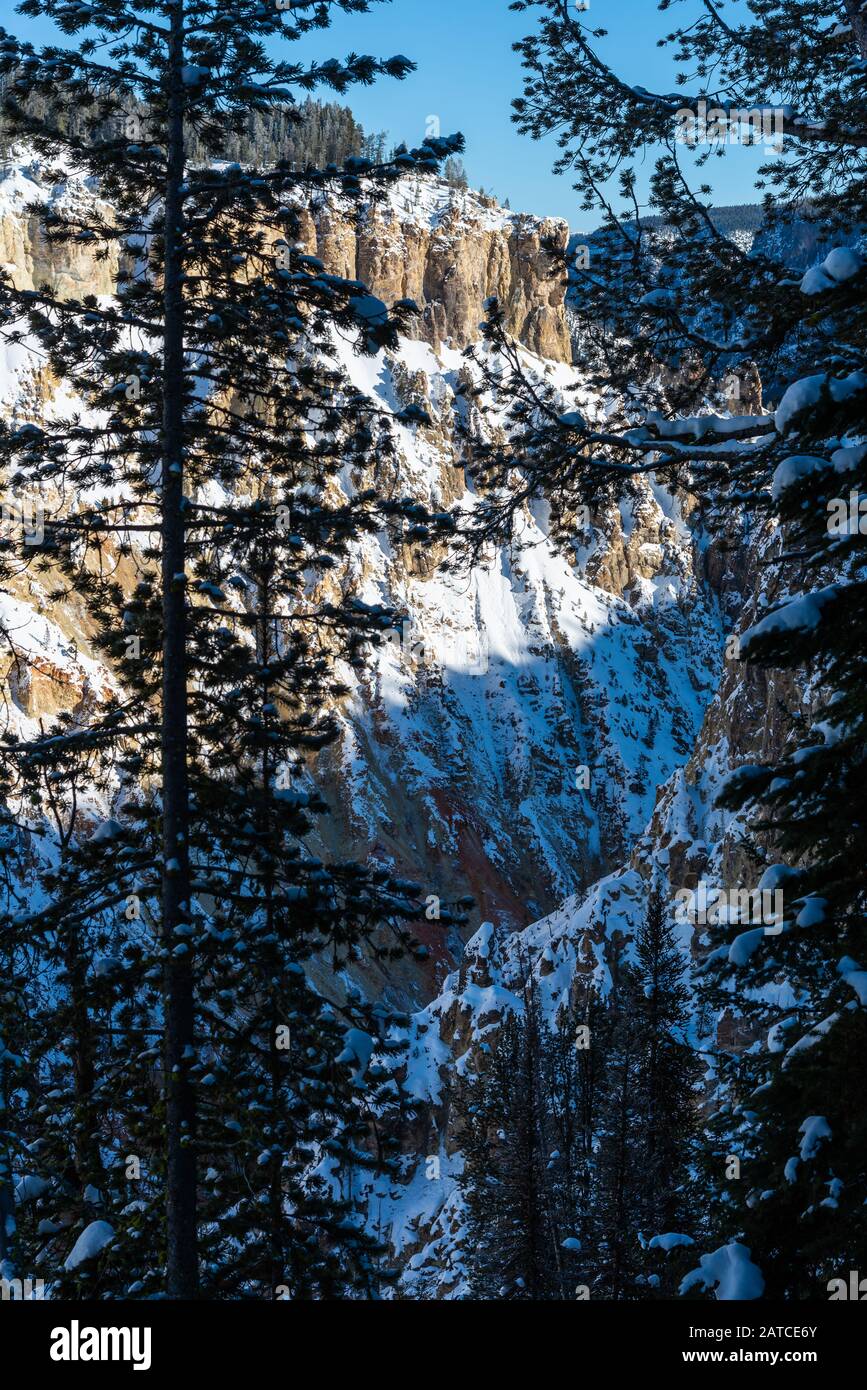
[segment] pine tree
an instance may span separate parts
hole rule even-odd
[[[647,911],[636,938],[637,1019],[641,1051],[640,1067],[641,1165],[645,1188],[642,1215],[647,1235],[682,1231],[694,1225],[695,1211],[690,1192],[690,1168],[697,1129],[697,1089],[700,1067],[688,1040],[691,998],[684,976],[684,964],[672,921],[667,920],[661,887],[655,883],[649,895]]]
[[[462,140],[432,140],[379,168],[355,156],[342,171],[191,163],[189,135],[215,160],[249,120],[321,81],[338,91],[375,75],[405,76],[406,59],[305,65],[271,60],[265,41],[296,41],[322,22],[318,6],[282,11],[246,1],[228,13],[210,0],[189,11],[177,0],[142,9],[113,0],[74,10],[60,0],[25,0],[25,13],[49,15],[69,35],[92,29],[105,36],[110,65],[87,34],[76,49],[35,49],[4,34],[0,47],[7,125],[48,160],[69,159],[97,179],[103,203],[45,216],[44,235],[60,245],[87,243],[122,253],[117,298],[110,304],[2,287],[5,332],[34,340],[83,405],[73,419],[0,430],[0,457],[17,487],[39,489],[48,516],[38,562],[55,575],[55,600],[74,592],[85,605],[118,685],[100,707],[59,721],[30,743],[7,735],[4,796],[24,837],[40,834],[45,789],[63,786],[62,855],[42,873],[45,907],[28,913],[16,885],[4,927],[13,953],[33,938],[43,971],[62,969],[63,1006],[46,1006],[46,1043],[23,1061],[24,1085],[43,1086],[46,1069],[62,1068],[44,1160],[50,1202],[67,1203],[47,1248],[47,1274],[79,1295],[220,1296],[213,1261],[231,1251],[226,1288],[275,1298],[277,1276],[295,1298],[376,1292],[376,1251],[327,1168],[365,1163],[369,1009],[343,999],[338,980],[364,945],[385,960],[414,945],[407,923],[421,913],[414,886],[353,864],[321,864],[303,845],[321,802],[308,783],[308,760],[338,732],[332,707],[348,690],[343,676],[395,619],[347,593],[332,603],[314,581],[341,562],[354,536],[401,521],[407,504],[375,493],[340,496],[332,480],[394,450],[393,420],[353,390],[334,359],[333,331],[352,336],[363,353],[394,344],[404,305],[392,315],[359,284],[331,276],[299,246],[299,202],[326,184],[355,199],[412,169],[431,172]],[[61,1271],[69,1230],[99,1237],[87,1259]],[[254,1174],[260,1205],[240,1226],[230,1205]],[[93,835],[93,811],[76,798],[85,784],[108,813]],[[432,536],[422,510],[413,507],[410,541]],[[337,996],[327,1003],[308,978],[321,968]],[[287,1027],[297,1042],[279,1056],[277,1029]],[[38,561],[21,546],[11,564]]]
[[[451,187],[464,189],[468,187],[467,175],[462,160],[455,155],[446,160],[443,170],[443,175],[446,181]]]
[[[222,156],[228,160],[267,167],[282,160],[299,170],[345,164],[348,159],[360,156],[378,165],[385,162],[385,134],[367,135],[348,108],[334,102],[321,102],[308,97],[301,103],[273,102],[267,110],[249,109],[241,131],[227,131]],[[17,101],[29,115],[50,123],[63,133],[81,139],[89,138],[88,116],[60,90],[41,94],[17,94]],[[124,107],[124,119],[131,129],[148,129],[149,103],[129,95]],[[184,134],[190,164],[207,164],[210,158],[207,144],[202,141],[195,127],[188,125]],[[14,146],[14,128],[10,128],[2,112],[8,82],[0,78],[0,157],[11,158]],[[111,135],[110,121],[98,132],[102,138]]]
[[[11,1035],[26,1015],[26,1010],[22,1005],[23,979],[18,975],[19,964],[16,953],[10,950],[5,942],[0,941],[0,967],[3,983],[0,989],[0,1280],[11,1280],[20,1276],[13,1157],[20,1144],[19,1129],[21,1117],[17,1108],[13,1106],[13,1098],[21,1095],[18,1088],[21,1057],[14,1049],[15,1040]],[[22,1040],[19,1030],[17,1045],[21,1046]]]
[[[604,59],[590,20],[559,0],[542,0],[540,25],[520,45],[526,76],[514,118],[530,137],[560,132],[559,171],[572,173],[586,209],[597,208],[603,223],[579,263],[558,262],[572,289],[583,380],[617,395],[623,404],[599,426],[564,405],[562,393],[529,382],[498,303],[489,305],[485,334],[495,358],[475,353],[479,391],[509,379],[512,437],[474,446],[474,469],[483,501],[464,522],[469,552],[508,535],[527,499],[543,494],[550,504],[552,537],[569,546],[576,506],[615,503],[637,475],[649,473],[700,495],[705,526],[723,530],[735,521],[777,528],[768,566],[768,609],[739,642],[743,662],[797,675],[806,698],[782,756],[739,771],[723,791],[721,804],[750,814],[747,875],[769,871],[762,887],[784,886],[786,910],[778,932],[745,934],[737,924],[717,924],[701,989],[706,1009],[735,1004],[760,1044],[742,1061],[734,1051],[717,1057],[719,1116],[713,1151],[743,1156],[742,1177],[730,1180],[715,1166],[713,1216],[717,1241],[741,1240],[751,1249],[770,1297],[823,1297],[829,1279],[858,1264],[865,1223],[864,1106],[846,1062],[865,1048],[862,923],[867,894],[865,824],[860,808],[865,749],[864,548],[860,503],[864,493],[865,261],[852,246],[865,222],[863,158],[867,129],[864,88],[867,26],[859,0],[834,5],[817,0],[754,0],[743,15],[723,16],[715,5],[660,37],[683,74],[680,92],[654,92],[627,82]],[[766,233],[752,254],[725,236],[710,213],[711,186],[692,184],[679,147],[693,145],[698,169],[743,137],[744,111],[765,119],[787,155],[761,168]],[[774,412],[729,417],[707,411],[722,379],[755,362]],[[832,251],[820,267],[794,277],[785,259],[785,228],[805,216]],[[643,220],[636,166],[651,151],[656,159],[649,190],[656,228]]]
[[[508,1126],[517,1125],[524,1134],[527,1128],[527,1108],[522,1094],[520,1104],[515,1097],[515,1075],[511,1067],[519,1066],[523,1040],[521,1023],[511,1015],[505,1022],[478,1078],[465,1077],[459,1085],[455,1103],[461,1120],[464,1166],[460,1184],[465,1204],[470,1297],[487,1300],[525,1297],[526,1277],[523,1248],[515,1252],[515,1244],[525,1232],[521,1225],[520,1197],[516,1203],[513,1187],[507,1176],[503,1147],[509,1140]]]
[[[639,1066],[637,1160],[643,1178],[639,1203],[640,1239],[647,1252],[648,1283],[664,1296],[674,1296],[683,1273],[682,1258],[664,1248],[662,1263],[650,1243],[658,1236],[677,1236],[694,1243],[703,1228],[697,1175],[701,1065],[689,1041],[692,1001],[685,977],[685,966],[672,921],[667,917],[662,888],[655,881],[649,894],[646,914],[636,937],[636,982],[635,1005],[640,1055]]]
[[[642,1049],[637,1017],[638,985],[633,967],[619,953],[612,966],[613,985],[606,1002],[608,1015],[604,1036],[604,1054],[598,1127],[593,1202],[596,1266],[590,1294],[616,1300],[636,1297],[640,1265],[640,1213],[644,1180],[638,1161],[641,1130],[640,1098]]]
[[[464,1132],[462,1147],[465,1163],[460,1183],[465,1203],[471,1297],[485,1299],[537,1301],[555,1296],[556,1278],[547,1197],[542,1058],[542,1031],[534,985],[526,983],[523,1011],[509,1014],[484,1054],[478,1076],[463,1079],[456,1101]]]
[[[589,1290],[595,1262],[593,1211],[596,1127],[604,1051],[604,1032],[600,1027],[603,1010],[594,984],[580,990],[581,1003],[574,1008],[562,1008],[542,1036],[542,1081],[544,1150],[547,1155],[545,1167],[545,1204],[551,1239],[552,1261],[557,1271],[556,1297],[563,1300],[584,1296],[583,1289]]]
[[[542,1301],[572,1299],[592,1262],[592,1194],[595,1110],[600,1056],[597,1039],[586,1048],[585,1031],[596,1026],[599,1005],[590,991],[580,1024],[572,1011],[563,1010],[551,1024],[542,1017],[536,982],[526,972],[521,1011],[509,1014],[482,1049],[477,1073],[462,1077],[455,1101],[460,1127],[464,1167],[460,1182],[467,1219],[465,1250],[473,1298]]]
[[[655,884],[649,893],[646,913],[627,958],[627,943],[615,941],[611,965],[612,986],[604,1000],[589,999],[593,1021],[584,1069],[592,1065],[589,1130],[591,1151],[589,1199],[582,1204],[587,1213],[581,1265],[590,1294],[619,1300],[647,1297],[653,1289],[669,1297],[675,1290],[674,1274],[679,1262],[667,1253],[663,1264],[650,1242],[656,1235],[679,1234],[693,1241],[697,1217],[694,1173],[698,1119],[697,1079],[700,1069],[687,1037],[690,997],[684,978],[684,965],[672,926],[666,919],[661,891]]]

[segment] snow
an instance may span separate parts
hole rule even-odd
[[[755,951],[761,943],[765,935],[765,927],[760,927],[740,934],[734,939],[728,951],[728,958],[731,963],[737,966],[743,966],[747,964]]]
[[[361,293],[354,295],[351,300],[352,309],[362,326],[364,349],[369,353],[375,353],[377,349],[376,329],[384,327],[388,323],[389,313],[386,305],[374,295]]]
[[[746,416],[721,416],[713,413],[670,419],[657,412],[649,412],[644,423],[655,428],[660,438],[667,439],[701,440],[708,435],[719,436],[747,433],[751,428],[760,433],[767,430],[771,417],[766,415]],[[646,431],[630,431],[628,437],[634,437],[639,442],[648,438]]]
[[[583,431],[587,429],[587,423],[583,414],[579,411],[567,411],[562,414],[559,419],[559,423],[567,428],[571,428]]]
[[[112,818],[108,818],[99,824],[93,832],[91,839],[93,843],[107,843],[124,834],[123,826],[116,820]]]
[[[814,267],[807,271],[800,284],[800,289],[803,294],[810,296],[825,292],[860,274],[867,263],[859,251],[850,247],[837,247],[830,252],[820,266]]]
[[[123,963],[121,958],[116,956],[105,956],[94,959],[93,968],[94,975],[100,978],[109,977],[117,971],[121,969]]]
[[[451,225],[462,226],[466,232],[466,224],[482,231],[495,231],[510,229],[523,221],[536,229],[543,219],[530,214],[512,212],[484,199],[475,190],[454,188],[441,179],[410,174],[389,187],[384,202],[389,212],[401,222],[409,222],[448,233]]]
[[[827,1208],[836,1209],[839,1205],[838,1199],[843,1191],[845,1184],[839,1178],[833,1178],[828,1182],[829,1190],[829,1196],[822,1201],[820,1205]]]
[[[103,1220],[96,1220],[88,1225],[81,1233],[65,1262],[64,1268],[70,1272],[78,1267],[83,1263],[95,1257],[111,1242],[115,1234],[113,1227],[107,1222]]]
[[[6,591],[0,594],[0,629],[11,635],[24,668],[34,665],[57,673],[59,679],[66,679],[72,688],[105,692],[111,689],[114,683],[106,670],[71,641],[59,624],[43,610],[48,607],[46,592],[35,578],[29,585],[29,602]],[[14,731],[20,738],[34,738],[40,733],[39,719],[27,716],[15,698],[6,702],[5,715]]]
[[[20,1179],[15,1188],[15,1203],[23,1204],[37,1199],[48,1190],[49,1184],[46,1180],[36,1175],[26,1175]]]
[[[798,871],[783,863],[776,863],[769,866],[763,871],[758,884],[758,890],[763,891],[774,892],[798,881],[800,876]]]
[[[831,1030],[840,1017],[839,1013],[835,1012],[815,1025],[794,1044],[788,1050],[783,1064],[784,1068],[788,1067],[792,1059],[821,1041]]]
[[[800,1124],[799,1131],[803,1136],[800,1152],[801,1159],[805,1161],[815,1157],[821,1141],[832,1137],[832,1132],[827,1120],[821,1116],[809,1116]]]
[[[739,1242],[733,1242],[701,1257],[699,1267],[688,1274],[681,1283],[679,1291],[682,1296],[698,1284],[706,1290],[714,1289],[716,1298],[721,1301],[740,1300],[753,1300],[761,1297],[765,1286],[764,1278],[757,1266],[752,1263],[750,1250]]]
[[[519,933],[507,934],[486,922],[466,946],[462,969],[448,974],[436,999],[413,1016],[409,1054],[408,1089],[413,1096],[437,1104],[442,1100],[445,1074],[452,1067],[460,1074],[487,1033],[509,1013],[522,1013],[524,1006],[524,980],[527,961],[531,964],[543,1016],[551,1020],[569,1002],[578,969],[585,969],[588,943],[595,959],[594,975],[604,993],[611,985],[604,944],[596,925],[603,920],[609,933],[619,929],[628,937],[633,936],[644,910],[644,882],[636,872],[628,871],[602,879],[591,891],[570,898],[552,914]],[[444,1021],[458,1015],[463,1020],[459,1036],[450,1046],[443,1041]]]
[[[648,1249],[661,1249],[667,1253],[675,1248],[693,1245],[695,1241],[689,1236],[682,1233],[664,1233],[651,1238],[648,1245]]]
[[[838,964],[838,970],[845,982],[856,994],[861,1006],[867,1007],[867,970],[862,969],[851,957],[844,957]]]
[[[831,456],[831,462],[836,472],[843,473],[854,471],[860,464],[867,454],[867,444],[861,443],[853,445],[846,445],[834,451]]]
[[[777,1053],[785,1051],[785,1034],[794,1024],[794,1018],[789,1018],[776,1023],[769,1029],[767,1037],[767,1048],[770,1053]]]
[[[819,925],[825,920],[827,905],[827,900],[816,895],[812,895],[802,900],[803,904],[798,913],[795,920],[796,926],[807,928]]]
[[[355,1028],[349,1028],[345,1035],[344,1048],[337,1058],[337,1062],[354,1064],[356,1069],[354,1076],[356,1084],[360,1084],[363,1080],[375,1047],[375,1040],[368,1034],[362,1030]]]
[[[804,479],[829,468],[829,463],[824,459],[812,456],[793,456],[782,461],[777,467],[774,473],[771,486],[771,494],[774,501],[780,501],[786,491]]]
[[[658,288],[648,292],[639,300],[639,304],[651,309],[657,309],[676,308],[676,297],[670,289]]]
[[[787,388],[775,413],[774,420],[776,428],[780,434],[786,434],[798,417],[818,404],[824,391],[828,392],[832,401],[839,403],[867,390],[867,374],[859,371],[842,378],[835,378],[826,373],[812,375],[798,380]]]
[[[821,623],[823,607],[839,597],[839,587],[832,585],[813,593],[801,596],[786,603],[743,633],[741,637],[741,652],[747,656],[752,644],[763,637],[783,632],[811,631]]]

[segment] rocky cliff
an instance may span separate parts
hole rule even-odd
[[[78,299],[87,294],[108,295],[113,293],[117,272],[117,257],[111,253],[103,258],[87,240],[57,246],[45,237],[41,223],[46,209],[71,217],[82,203],[100,203],[88,179],[72,177],[59,179],[40,159],[22,151],[19,157],[0,164],[0,269],[8,274],[17,288],[32,290],[46,283],[56,295]]]
[[[387,978],[362,969],[366,986],[412,1007],[407,1084],[425,1110],[402,1183],[376,1194],[379,1222],[390,1232],[410,1296],[454,1296],[462,1291],[461,1214],[453,1176],[461,1161],[448,1110],[453,1080],[519,999],[521,972],[533,970],[545,1008],[554,1011],[584,973],[606,976],[609,941],[636,929],[652,867],[664,872],[670,890],[743,875],[741,825],[714,808],[715,795],[730,766],[781,744],[798,693],[773,686],[725,657],[725,635],[749,624],[768,598],[761,562],[772,539],[732,518],[728,536],[710,540],[691,497],[671,493],[650,475],[634,481],[619,505],[592,517],[567,560],[548,540],[544,505],[526,509],[515,544],[488,553],[471,573],[443,573],[433,556],[415,557],[383,536],[363,539],[333,582],[366,602],[393,604],[404,616],[402,631],[381,649],[365,673],[344,672],[352,693],[339,712],[343,737],[310,769],[333,809],[319,835],[330,850],[384,861],[439,896],[473,893],[483,923],[467,944],[432,921],[426,929],[430,965],[395,967]],[[398,351],[360,360],[343,343],[334,344],[353,385],[396,413],[412,402],[423,406],[430,423],[397,425],[398,458],[343,482],[347,490],[372,485],[437,507],[473,506],[458,421],[473,435],[507,429],[506,402],[488,396],[485,416],[470,414],[460,389],[474,369],[461,350],[477,339],[484,298],[499,295],[529,371],[555,387],[565,408],[602,418],[615,403],[594,395],[573,378],[562,289],[548,277],[543,242],[567,237],[564,223],[514,214],[434,180],[409,179],[358,215],[324,194],[304,209],[303,244],[333,272],[362,280],[383,300],[414,299],[420,312]],[[105,698],[111,679],[90,648],[88,627],[74,600],[54,602],[40,573],[31,571],[0,597],[5,720],[22,733],[34,732],[41,717]],[[19,286],[47,282],[66,295],[111,294],[116,268],[83,245],[62,249],[44,242],[29,205],[96,197],[81,181],[52,182],[35,160],[7,167],[0,182],[0,253]],[[21,423],[74,408],[22,342],[0,344],[0,407]],[[738,1018],[735,1011],[711,1023],[721,1036],[738,1037]],[[684,953],[704,949],[698,933],[684,929]],[[760,383],[752,382],[751,408],[760,409]]]
[[[491,554],[469,575],[444,575],[429,556],[419,562],[381,537],[364,540],[335,582],[368,602],[389,602],[405,615],[402,636],[382,650],[366,676],[346,673],[354,694],[340,713],[345,736],[316,769],[334,814],[323,822],[322,837],[332,849],[387,860],[443,898],[470,891],[484,914],[511,929],[524,926],[622,860],[651,813],[657,786],[687,757],[711,694],[722,633],[717,599],[702,579],[688,502],[643,479],[619,508],[594,518],[570,563],[552,548],[545,533],[544,507],[525,514],[520,544]],[[355,217],[337,200],[321,195],[305,211],[305,243],[333,272],[361,278],[383,299],[413,298],[418,305],[417,336],[403,339],[399,352],[362,360],[337,344],[355,386],[395,411],[413,401],[424,406],[431,424],[399,427],[399,461],[388,476],[354,477],[346,486],[376,485],[442,508],[458,500],[472,506],[456,424],[466,407],[457,389],[471,369],[460,349],[477,338],[483,299],[495,292],[506,303],[529,370],[557,387],[567,408],[605,411],[572,379],[561,286],[548,278],[543,241],[566,236],[565,224],[509,213],[490,201],[432,179],[409,179]],[[7,661],[8,717],[23,726],[54,709],[92,698],[107,679],[90,651],[86,627],[73,602],[52,607],[37,575],[27,575],[3,604],[14,604],[15,655]],[[0,180],[0,232],[19,284],[48,283],[67,294],[110,293],[114,268],[83,247],[45,244],[29,206],[95,198],[96,192],[74,176],[54,183],[38,160],[22,158]],[[2,407],[22,422],[73,408],[22,343],[3,348]],[[390,982],[418,1004],[430,995],[464,945],[431,924],[428,979],[413,972]],[[505,402],[490,401],[492,415],[470,420],[471,432],[505,428]]]
[[[420,307],[416,336],[434,347],[463,348],[477,340],[484,299],[496,294],[508,308],[508,330],[536,355],[556,362],[570,361],[571,347],[564,306],[565,288],[558,277],[551,277],[545,242],[566,246],[569,228],[563,220],[508,212],[483,195],[456,188],[432,178],[408,177],[386,197],[363,205],[360,214],[326,193],[310,202],[302,233],[307,250],[321,257],[331,273],[362,280],[372,292],[387,303],[410,298]]]

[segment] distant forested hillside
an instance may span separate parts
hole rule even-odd
[[[729,236],[733,231],[748,231],[757,232],[763,227],[764,215],[761,204],[740,204],[710,209],[710,217],[717,230]],[[641,218],[642,226],[650,230],[660,230],[665,224],[665,219],[659,216]]]
[[[286,158],[294,167],[341,165],[350,157],[360,155],[378,162],[386,156],[386,136],[384,132],[368,136],[349,108],[334,102],[319,102],[309,98],[297,107],[286,104],[276,105],[266,112],[250,111],[244,131],[226,137],[218,156],[238,163],[269,165]],[[60,133],[76,137],[84,131],[84,114],[71,105],[57,102],[53,118]],[[203,163],[214,156],[195,131],[188,133],[188,151],[193,163]],[[0,82],[0,158],[8,157],[11,139],[2,108],[6,100],[6,82]],[[39,95],[31,95],[22,105],[37,121],[49,116],[51,103]],[[141,120],[145,132],[147,110],[143,103],[130,102],[130,116]]]
[[[810,205],[805,202],[799,210],[799,215],[767,225],[763,207],[759,204],[742,204],[709,209],[709,216],[717,231],[732,241],[746,235],[754,251],[773,256],[788,265],[792,271],[802,271],[821,262],[833,245],[860,245],[864,238],[864,227],[855,226],[846,234],[837,229],[833,233],[812,215]],[[641,227],[648,231],[659,231],[668,224],[662,216],[641,218]]]
[[[349,108],[334,102],[320,103],[309,98],[297,108],[278,106],[266,112],[250,112],[247,131],[229,138],[223,157],[244,164],[270,164],[279,159],[288,159],[295,167],[341,165],[350,157],[360,155],[377,161],[386,157],[386,134],[367,135]],[[191,142],[191,158],[196,162],[205,159],[207,153],[194,136]]]

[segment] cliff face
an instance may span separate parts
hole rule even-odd
[[[467,945],[433,921],[421,931],[431,949],[428,967],[395,966],[387,979],[365,966],[358,971],[367,988],[412,1006],[408,1086],[426,1107],[427,1125],[407,1159],[406,1184],[377,1194],[383,1230],[389,1226],[411,1296],[453,1296],[461,1291],[460,1208],[452,1173],[461,1160],[449,1118],[450,1084],[508,1010],[520,1007],[521,974],[533,970],[545,1009],[554,1011],[584,973],[604,978],[612,933],[632,934],[642,913],[652,865],[665,871],[670,889],[742,877],[740,824],[712,804],[730,766],[779,746],[788,733],[780,702],[799,698],[723,658],[724,635],[748,625],[767,597],[766,534],[747,535],[734,518],[728,545],[706,540],[692,502],[645,476],[632,483],[619,505],[593,517],[568,560],[548,543],[544,504],[525,511],[517,544],[489,552],[470,573],[442,574],[434,556],[392,546],[386,536],[365,536],[327,583],[368,603],[386,603],[404,615],[403,631],[378,652],[365,673],[342,672],[352,693],[338,711],[343,737],[310,768],[332,809],[318,833],[324,847],[344,856],[379,859],[444,899],[470,891],[485,922]],[[477,339],[484,298],[499,295],[529,372],[556,388],[564,407],[601,419],[614,403],[594,396],[573,379],[562,288],[548,277],[543,241],[567,237],[564,223],[516,215],[432,180],[409,179],[359,215],[324,195],[303,210],[303,244],[334,273],[361,280],[384,302],[412,298],[420,308],[415,331],[396,351],[361,360],[341,341],[334,346],[354,387],[396,413],[412,402],[424,406],[429,425],[397,425],[398,457],[342,482],[347,491],[370,486],[441,509],[474,503],[456,424],[466,400],[455,393],[473,369],[460,350]],[[112,678],[90,650],[88,623],[77,600],[52,601],[48,577],[29,570],[0,599],[0,629],[9,635],[0,663],[5,721],[25,736],[57,710],[82,710],[106,697]],[[111,294],[116,268],[86,247],[45,244],[26,204],[95,197],[82,182],[50,183],[33,160],[0,178],[0,255],[21,287],[46,282],[65,295]],[[0,408],[21,423],[74,409],[24,343],[0,343]],[[469,419],[470,435],[507,429],[506,402],[488,398],[489,413]],[[738,1035],[734,1014],[714,1022],[721,1037]],[[424,1155],[438,1153],[442,1175],[428,1180]],[[684,951],[702,948],[687,928]]]
[[[716,601],[700,581],[686,503],[644,479],[620,507],[594,518],[571,562],[553,550],[545,535],[544,508],[525,513],[521,545],[492,553],[470,574],[444,576],[434,556],[391,546],[386,537],[366,538],[329,582],[370,603],[388,603],[405,615],[403,634],[379,652],[364,677],[345,672],[353,694],[339,712],[344,738],[322,756],[316,772],[333,812],[321,822],[321,839],[335,853],[382,858],[444,899],[470,891],[483,913],[511,929],[522,928],[621,860],[650,815],[657,786],[688,753],[712,690],[712,671],[721,636]],[[332,272],[364,279],[386,301],[411,297],[418,303],[417,337],[403,339],[398,352],[363,360],[336,344],[353,385],[395,410],[416,401],[430,414],[430,426],[398,426],[399,458],[344,483],[413,497],[438,509],[472,502],[456,427],[458,411],[467,409],[455,390],[471,369],[460,348],[475,338],[485,296],[499,294],[525,347],[526,368],[559,389],[564,408],[605,409],[576,386],[570,367],[561,288],[548,278],[542,240],[567,234],[562,223],[518,216],[436,181],[409,179],[356,219],[336,201],[323,198],[306,210],[305,240]],[[107,678],[90,652],[86,622],[73,602],[48,603],[37,575],[28,574],[4,602],[20,604],[33,621],[16,622],[18,651],[6,674],[9,717],[20,725],[93,696]],[[83,247],[44,246],[26,203],[95,196],[81,181],[50,184],[35,161],[9,171],[0,186],[0,221],[23,283],[44,279],[71,295],[111,290],[110,266]],[[2,407],[21,422],[71,408],[23,344],[5,355]],[[431,923],[428,976],[397,972],[393,983],[410,1001],[424,1002],[464,946]],[[470,421],[473,431],[506,428],[505,401],[489,417]]]
[[[446,574],[371,537],[358,548],[348,581],[366,603],[390,603],[406,617],[402,634],[380,651],[341,714],[345,739],[321,760],[333,814],[322,823],[329,841],[393,862],[433,894],[473,893],[481,913],[510,930],[523,926],[621,860],[651,814],[657,786],[688,756],[712,692],[722,633],[715,595],[699,580],[699,559],[682,500],[648,480],[638,480],[620,506],[594,517],[570,563],[546,538],[543,506],[523,514],[520,543],[489,553],[470,573]],[[456,500],[471,507],[455,425],[455,384],[469,368],[456,351],[405,341],[398,356],[367,363],[345,356],[344,365],[355,385],[401,405],[410,398],[426,406],[432,425],[398,429],[399,458],[394,477],[363,475],[352,483],[401,490],[438,509]],[[563,407],[601,408],[574,386],[571,370],[527,355],[526,366],[560,390]],[[427,932],[434,970],[443,971],[462,946],[434,925]],[[505,427],[505,400],[472,428],[497,430]]]
[[[110,254],[101,260],[92,246],[86,241],[61,246],[46,239],[41,228],[39,209],[49,208],[71,215],[82,202],[99,203],[87,180],[72,178],[57,181],[42,161],[25,158],[0,168],[0,269],[8,274],[17,288],[31,290],[45,284],[62,297],[80,298],[87,294],[109,295],[113,292],[117,273],[117,255]]]
[[[315,201],[307,213],[303,235],[306,249],[322,259],[331,273],[362,280],[372,292],[387,303],[410,298],[420,306],[417,337],[437,348],[443,345],[461,349],[477,340],[484,299],[496,294],[507,308],[509,331],[536,355],[561,363],[572,359],[564,305],[566,287],[556,278],[550,278],[550,262],[543,248],[547,240],[565,248],[569,229],[563,220],[509,213],[488,198],[466,190],[454,189],[439,181],[414,177],[405,180],[385,198],[362,207],[361,215],[326,195]]]
[[[450,187],[437,179],[407,178],[385,198],[363,204],[360,209],[326,193],[318,195],[302,209],[302,238],[306,250],[322,259],[330,273],[361,280],[386,304],[410,298],[420,306],[417,337],[435,347],[445,345],[460,349],[477,340],[484,299],[496,294],[508,308],[508,329],[536,355],[558,362],[570,361],[571,349],[564,305],[565,288],[557,278],[549,278],[550,264],[543,247],[548,240],[565,247],[569,230],[563,220],[510,213],[485,196]],[[50,207],[68,212],[83,200],[99,202],[86,180],[71,177],[57,181],[43,161],[26,157],[0,170],[0,264],[18,288],[33,289],[43,283],[64,297],[112,294],[117,271],[117,255],[101,259],[87,242],[58,245],[45,240],[36,209]]]

